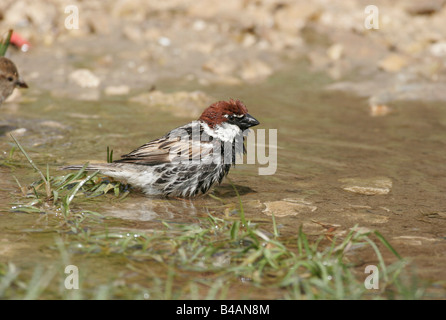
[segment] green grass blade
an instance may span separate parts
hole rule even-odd
[[[390,244],[382,235],[382,234],[377,231],[374,231],[374,233],[377,237],[389,251],[391,251],[398,259],[403,260],[403,259],[398,253]]]
[[[38,172],[45,184],[45,186],[47,198],[50,198],[51,196],[51,188],[50,183],[40,169],[36,166],[34,162],[27,153],[17,140],[15,138],[11,133],[10,135],[11,137],[14,141],[20,150],[24,155],[30,164],[34,169],[34,170]]]
[[[4,41],[3,40],[0,46],[0,56],[5,56],[5,55],[10,43],[10,39],[12,35],[13,31],[14,30],[10,29]]]

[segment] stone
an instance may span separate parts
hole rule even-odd
[[[78,69],[69,74],[69,78],[72,82],[83,88],[94,88],[98,87],[100,83],[100,79],[89,70],[87,69]]]
[[[293,2],[286,4],[281,8],[277,10],[274,16],[276,25],[278,29],[287,32],[296,34],[299,30],[303,28],[309,20],[316,19],[320,14],[321,9],[318,4],[311,2],[304,2],[300,3],[296,2]]]
[[[364,195],[383,195],[387,194],[391,191],[392,185],[392,180],[386,177],[375,177],[373,178],[346,178],[338,180],[342,183],[342,189],[351,192]]]
[[[398,54],[391,54],[386,57],[378,62],[378,67],[387,72],[397,72],[408,65],[410,60],[406,57],[402,55]]]
[[[318,209],[315,205],[314,207],[311,202],[306,201],[302,199],[282,199],[284,200],[264,202],[265,208],[262,212],[267,215],[274,215],[275,217],[294,216],[303,213],[309,213],[313,212]]]
[[[429,49],[430,52],[433,56],[438,57],[442,57],[446,56],[446,42],[437,42],[439,43],[432,44]]]
[[[240,76],[243,80],[248,81],[255,81],[262,80],[266,78],[272,74],[273,72],[272,68],[264,62],[260,60],[256,59],[249,59],[242,65],[242,69],[240,72]]]
[[[214,99],[208,96],[204,93],[200,91],[194,91],[190,92],[182,91],[171,93],[166,93],[156,90],[154,91],[140,94],[131,98],[129,102],[135,102],[154,107],[160,108],[161,110],[170,111],[175,116],[189,118],[198,118],[204,109],[214,102]]]
[[[438,239],[419,236],[399,236],[393,238],[393,243],[410,245],[414,245],[418,246],[423,244],[424,243],[432,243],[436,241],[438,241]]]
[[[27,133],[27,129],[25,128],[19,128],[8,132],[8,135],[12,135],[16,137],[25,135]]]
[[[207,61],[202,65],[202,69],[211,73],[219,75],[230,75],[234,74],[234,73],[237,68],[237,67],[233,60],[226,58],[211,58],[211,59]]]
[[[343,45],[338,43],[331,46],[327,49],[327,54],[330,59],[334,61],[340,60],[344,52],[344,48]]]
[[[130,90],[129,86],[125,85],[122,85],[118,86],[110,86],[106,87],[104,91],[106,95],[112,96],[115,95],[125,95],[129,94]]]
[[[123,29],[122,31],[124,36],[128,39],[135,42],[141,42],[142,38],[143,38],[143,34],[140,27],[139,26],[131,25],[126,25]]]
[[[375,117],[385,116],[389,114],[391,112],[391,108],[389,106],[381,104],[377,105],[370,105],[369,108],[369,112],[370,116]]]

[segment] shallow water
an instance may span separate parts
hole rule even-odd
[[[301,224],[307,233],[321,234],[324,230],[320,223],[337,226],[339,234],[358,224],[362,227],[379,230],[394,246],[402,256],[413,258],[418,274],[425,279],[446,279],[443,266],[446,261],[446,201],[444,194],[446,183],[446,163],[444,154],[446,137],[446,110],[440,102],[400,102],[392,105],[392,113],[382,117],[370,117],[366,100],[345,93],[323,90],[330,81],[322,75],[308,72],[304,63],[295,63],[287,70],[274,75],[266,83],[237,87],[208,86],[199,88],[217,99],[239,98],[247,105],[249,112],[261,122],[257,129],[278,129],[277,172],[273,175],[258,175],[258,165],[242,164],[231,170],[229,176],[240,192],[247,219],[270,224],[272,211],[276,216],[282,233],[295,234]],[[3,117],[3,125],[28,129],[23,136],[15,135],[41,169],[48,163],[53,174],[59,165],[106,159],[106,147],[113,149],[116,158],[192,119],[174,117],[171,113],[129,102],[124,98],[102,98],[98,101],[79,101],[52,97],[47,94],[30,94],[17,108],[7,110]],[[24,268],[58,258],[58,252],[49,248],[55,242],[54,221],[38,214],[12,213],[10,209],[20,196],[14,175],[23,186],[39,178],[23,157],[23,167],[1,167],[0,204],[0,262],[12,262]],[[106,197],[85,204],[85,208],[116,218],[110,225],[120,230],[156,229],[161,227],[160,221],[189,222],[191,217],[223,214],[225,208],[235,208],[239,202],[230,184],[225,182],[214,191],[222,202],[206,196],[191,201],[151,199],[135,192],[121,202]],[[89,272],[99,284],[105,274],[113,274],[122,263],[109,258],[90,256],[83,263],[90,266]],[[372,184],[381,179],[392,182],[388,194],[364,195],[344,190],[345,179],[362,184]],[[196,90],[199,85],[188,82],[167,81],[156,85],[161,91]],[[9,135],[0,137],[0,147],[6,157],[12,145]],[[98,266],[105,269],[101,272],[96,271]]]

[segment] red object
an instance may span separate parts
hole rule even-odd
[[[30,42],[25,39],[17,33],[13,32],[10,39],[10,43],[17,47],[23,51],[28,51],[31,45]]]

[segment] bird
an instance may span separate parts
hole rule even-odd
[[[121,158],[110,163],[88,164],[84,170],[91,171],[98,171],[104,175],[123,181],[142,190],[146,195],[153,196],[180,197],[185,198],[205,194],[216,184],[220,184],[236,161],[237,156],[246,153],[244,142],[251,127],[258,125],[259,121],[249,114],[245,104],[239,100],[230,99],[226,101],[218,101],[206,108],[198,119],[170,131],[163,136],[146,143],[129,153],[121,156]],[[83,165],[70,165],[59,168],[63,170],[80,170]]]
[[[9,59],[5,57],[0,57],[0,106],[6,98],[12,94],[13,90],[17,87],[24,88],[29,88],[25,81],[20,77],[17,69],[14,63]]]

